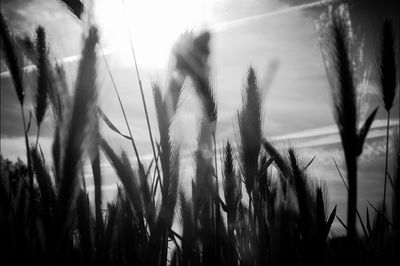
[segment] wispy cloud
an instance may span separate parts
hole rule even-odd
[[[276,136],[269,138],[273,143],[293,145],[297,148],[302,148],[302,149],[319,147],[319,148],[327,150],[327,147],[333,145],[340,144],[340,139],[336,125],[330,125],[332,126],[321,127],[303,131],[296,132],[289,134]],[[383,143],[377,142],[371,142],[375,139],[382,138],[386,136],[386,121],[382,119],[374,121],[367,136],[367,142],[364,150],[372,152],[376,155],[376,153],[383,154],[384,150]],[[24,158],[25,150],[24,141],[23,137],[4,137],[1,141],[1,146],[2,154],[11,159],[16,159],[17,157]],[[52,137],[41,137],[40,142],[44,151],[49,151],[50,153],[52,142]],[[400,125],[398,119],[391,119],[390,123],[391,125],[391,132]],[[192,155],[193,151],[187,150],[182,152],[182,157],[186,158]],[[142,159],[149,162],[152,158],[152,153],[142,155]],[[340,148],[338,145],[336,149]]]
[[[290,13],[290,12],[306,10],[312,8],[320,7],[328,5],[336,2],[343,1],[341,0],[323,0],[321,1],[317,1],[310,3],[301,4],[281,9],[274,11],[256,15],[252,16],[249,16],[238,19],[216,24],[210,26],[211,29],[215,31],[222,31],[230,28],[257,20],[284,14]]]
[[[58,63],[64,64],[68,64],[77,62],[81,59],[81,55],[79,53],[78,55],[74,55],[65,57],[59,60]],[[104,55],[108,55],[112,54],[114,50],[111,48],[104,48],[102,52],[98,51],[98,56],[102,56],[101,52],[102,53],[104,53]],[[36,66],[31,64],[26,66],[23,69],[23,71],[28,73],[34,71],[36,71]],[[1,79],[6,78],[10,78],[10,73],[9,71],[5,71],[0,73],[0,77]]]
[[[338,135],[338,130],[336,125],[331,125],[329,126],[316,128],[302,131],[296,132],[289,134],[272,137],[271,140],[275,141],[288,140],[299,140],[307,138],[316,137],[320,137],[328,135]],[[384,136],[375,132],[374,134],[374,130],[386,128],[386,120],[382,119],[374,121],[372,125],[369,133],[368,138],[379,137]],[[399,125],[399,119],[391,119],[390,124],[392,129]],[[332,144],[327,142],[326,144]]]

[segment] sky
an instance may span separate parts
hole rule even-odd
[[[236,115],[239,108],[247,70],[251,65],[255,68],[260,86],[263,90],[264,125],[263,129],[265,137],[269,138],[281,148],[286,148],[290,145],[297,147],[305,162],[316,156],[315,160],[309,169],[312,176],[327,182],[332,207],[339,204],[339,216],[345,217],[346,192],[333,161],[337,161],[341,171],[345,174],[340,143],[332,113],[331,95],[322,57],[315,22],[326,7],[325,1],[293,0],[190,0],[108,1],[95,1],[95,20],[100,30],[102,46],[128,115],[133,134],[141,154],[148,158],[151,152],[143,110],[128,36],[132,37],[150,115],[153,131],[156,132],[154,107],[152,101],[151,83],[155,81],[164,86],[169,61],[168,57],[171,46],[180,33],[192,29],[196,31],[207,29],[211,31],[211,59],[212,81],[218,105],[217,141],[220,145],[228,139],[234,142],[237,136]],[[363,155],[360,159],[359,204],[362,215],[368,200],[376,204],[381,198],[383,183],[385,132],[385,113],[382,107],[374,76],[375,44],[379,37],[380,18],[393,15],[395,1],[385,1],[385,6],[376,0],[361,1],[355,0],[348,4],[357,39],[365,41],[363,66],[372,68],[369,82],[358,88],[364,94],[361,117],[365,116],[377,106],[381,106],[368,138]],[[1,0],[1,11],[9,22],[11,30],[21,36],[33,36],[36,26],[41,25],[45,28],[52,58],[64,63],[72,91],[82,42],[82,24],[74,17],[56,0]],[[17,98],[5,66],[2,61],[1,68],[1,154],[9,159],[24,158],[23,133]],[[175,122],[174,131],[185,154],[183,174],[190,177],[190,157],[195,147],[200,107],[190,87],[185,89],[181,111]],[[98,70],[98,82],[100,89],[100,104],[103,110],[121,131],[126,132],[126,127],[103,60],[99,59]],[[52,126],[49,116],[42,130],[40,142],[46,155],[50,153],[52,142]],[[128,142],[103,126],[102,132],[117,150],[124,148],[131,155]],[[114,188],[116,181],[107,162],[103,160],[104,171],[108,177],[104,189]],[[399,102],[396,98],[391,117],[392,129],[399,126]],[[29,99],[36,88],[28,86],[27,93]],[[32,142],[37,130],[33,127],[30,131]],[[28,81],[33,75],[26,74],[27,84],[36,84]],[[90,173],[86,174],[90,184]]]

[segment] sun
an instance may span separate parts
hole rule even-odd
[[[132,63],[132,57],[129,37],[128,32],[132,40],[138,62],[141,67],[162,67],[167,64],[170,51],[173,44],[177,37],[182,33],[186,31],[202,27],[205,25],[207,16],[207,2],[199,0],[121,0],[111,1],[103,0],[96,3],[95,9],[96,21],[101,31],[102,37],[102,41],[106,47],[110,48],[114,56],[124,65]]]

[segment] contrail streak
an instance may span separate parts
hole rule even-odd
[[[266,18],[284,14],[296,11],[306,10],[308,9],[325,6],[337,2],[342,2],[345,0],[323,0],[314,2],[290,7],[271,12],[261,14],[253,16],[244,17],[239,19],[214,24],[208,26],[209,29],[215,32],[221,31],[241,25],[250,22]],[[81,57],[80,55],[75,55],[63,58],[59,61],[62,63],[70,63],[79,61]],[[30,72],[36,69],[35,65],[30,65],[23,68],[23,71]],[[10,71],[5,71],[0,73],[0,78],[6,78],[10,77]],[[106,48],[107,52],[105,51],[106,54],[111,54],[111,50]]]
[[[281,141],[299,139],[303,139],[327,136],[330,135],[336,135],[338,134],[338,130],[336,125],[331,125],[329,126],[316,128],[292,133],[283,135],[275,136],[270,139],[273,141]],[[376,119],[371,126],[370,130],[379,129],[386,129],[386,119]],[[390,119],[390,128],[394,129],[399,126],[399,120],[396,118],[392,119]],[[367,138],[367,140],[369,136],[368,134]]]
[[[62,58],[61,60],[56,60],[57,62],[65,64],[76,62],[77,62],[81,59],[81,55],[80,54],[78,55],[74,55]],[[23,66],[23,71],[27,73],[37,70],[35,65],[29,65],[24,67]],[[9,71],[5,71],[0,73],[0,77],[1,79],[10,77],[10,73]],[[107,55],[112,54],[114,50],[107,48],[104,49],[104,54]]]
[[[237,26],[253,21],[261,19],[275,16],[292,12],[305,10],[313,8],[320,7],[331,4],[337,2],[342,2],[345,0],[321,0],[323,1],[318,1],[310,3],[304,4],[299,5],[286,8],[275,11],[247,17],[242,18],[221,23],[218,23],[210,26],[211,29],[215,31],[221,31]]]

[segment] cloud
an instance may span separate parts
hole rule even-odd
[[[80,61],[81,57],[80,53],[76,55],[69,56],[59,59],[61,60],[57,60],[57,63],[64,65],[67,64],[75,63]],[[109,48],[104,48],[102,52],[98,51],[97,52],[97,56],[101,57],[104,52],[104,55],[109,55],[113,53],[113,49]],[[34,65],[28,65],[24,67],[23,70],[26,73],[35,72],[36,70],[36,66]],[[9,71],[7,70],[0,73],[0,78],[3,79],[10,78],[11,76]]]
[[[6,158],[15,161],[19,158],[26,163],[26,150],[25,141],[24,137],[12,137],[10,138],[1,138],[1,142],[0,144],[1,150],[1,154]],[[39,143],[41,147],[46,158],[51,159],[51,149],[53,141],[52,137],[41,137]],[[30,144],[34,143],[34,138],[30,138]]]
[[[289,134],[272,137],[271,139],[275,141],[283,140],[287,139],[291,140],[296,139],[301,139],[315,137],[319,137],[327,135],[337,135],[338,130],[336,125],[332,125],[323,127],[306,130]],[[367,137],[369,138],[374,137],[378,137],[382,136],[380,130],[380,133],[376,134],[378,128],[379,129],[386,128],[387,121],[382,119],[374,121],[371,126],[370,131]],[[399,119],[391,119],[390,124],[392,129],[399,125]],[[326,142],[327,145],[330,142]],[[376,132],[374,133],[371,132]]]

